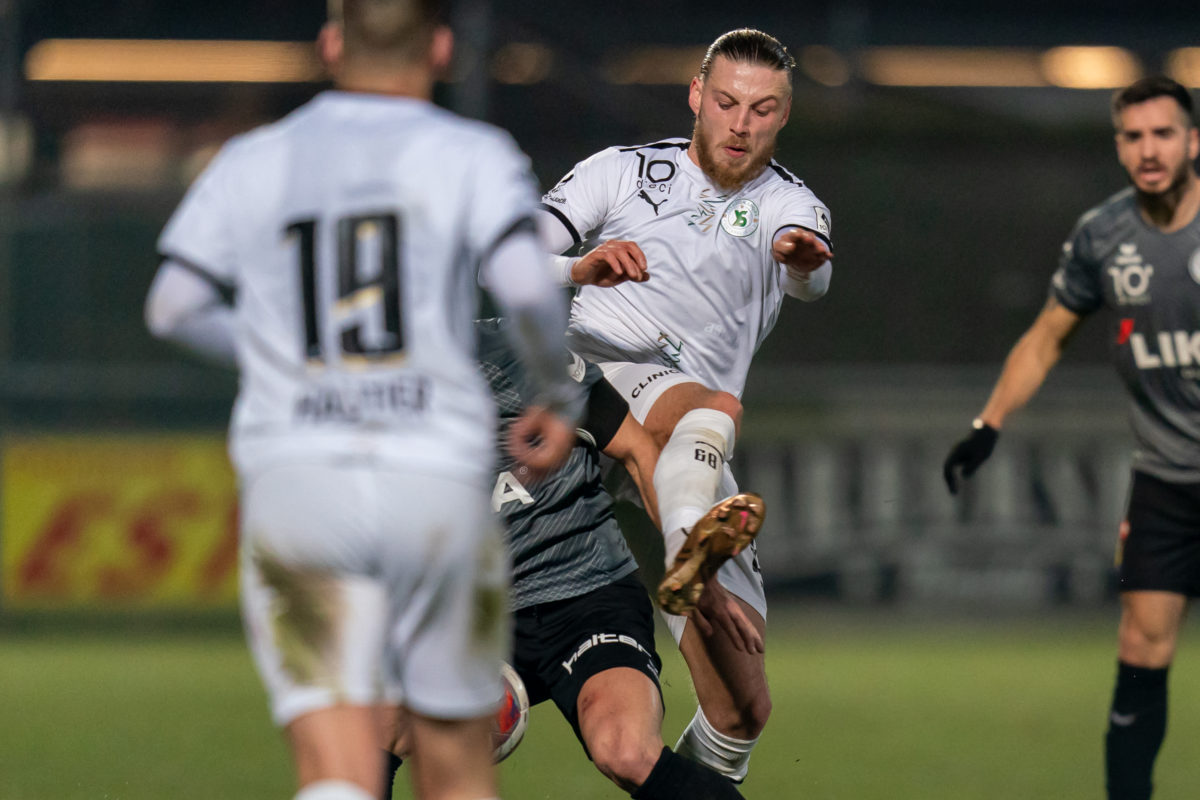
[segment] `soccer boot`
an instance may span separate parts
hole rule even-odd
[[[695,607],[707,583],[724,562],[738,554],[751,543],[761,528],[765,514],[765,505],[760,495],[744,491],[716,503],[693,527],[658,588],[657,594],[659,605],[670,614],[685,615]]]

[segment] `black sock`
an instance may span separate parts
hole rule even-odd
[[[743,796],[730,780],[707,767],[675,753],[668,748],[664,747],[648,778],[631,796],[635,800],[744,800]]]
[[[384,769],[383,792],[380,800],[391,800],[393,796],[394,781],[398,770],[403,762],[401,758],[393,753],[385,750],[386,761]]]
[[[1106,765],[1106,782],[1109,800],[1149,800],[1152,790],[1152,771],[1154,762],[1165,735],[1167,719],[1167,668],[1156,669],[1137,667],[1119,662],[1116,682],[1105,745]]]

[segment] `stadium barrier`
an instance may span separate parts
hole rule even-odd
[[[748,390],[746,419],[733,461],[741,487],[761,492],[768,503],[768,518],[758,546],[768,590],[817,592],[848,602],[936,603],[1015,609],[1101,602],[1113,596],[1111,564],[1128,481],[1130,447],[1119,397],[1106,370],[1070,370],[1006,428],[992,457],[956,498],[949,495],[942,480],[941,463],[985,395],[984,370],[806,370],[799,375],[773,369]],[[189,434],[27,432],[0,438],[0,550],[3,554],[2,599],[4,610],[79,608],[181,610],[232,608],[236,599],[236,492],[222,433],[210,430]],[[770,399],[796,396],[800,385],[805,404],[778,404]]]

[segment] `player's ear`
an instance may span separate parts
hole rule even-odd
[[[453,33],[449,27],[444,25],[437,25],[433,31],[429,53],[430,63],[434,76],[439,79],[445,76],[449,73],[453,57],[454,43]]]
[[[1193,124],[1188,130],[1188,153],[1189,161],[1195,162],[1200,153],[1200,130]]]
[[[694,114],[698,116],[700,108],[703,85],[703,80],[699,77],[694,77],[691,82],[689,89],[689,105]]]
[[[332,21],[326,23],[319,32],[317,40],[317,53],[322,63],[330,74],[336,76],[340,69],[344,53],[344,38],[341,24]]]

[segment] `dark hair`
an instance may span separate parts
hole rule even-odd
[[[1116,93],[1113,98],[1111,107],[1114,120],[1118,118],[1121,112],[1130,106],[1135,105],[1160,97],[1169,97],[1175,100],[1184,111],[1189,123],[1195,125],[1192,119],[1193,111],[1193,102],[1189,91],[1179,83],[1164,75],[1153,75],[1141,79]]]
[[[730,31],[717,38],[709,47],[700,67],[699,74],[702,78],[707,76],[716,57],[723,56],[733,61],[738,62],[764,65],[773,69],[787,72],[790,83],[790,74],[796,65],[796,61],[783,44],[773,37],[759,30],[748,28],[743,28]]]

